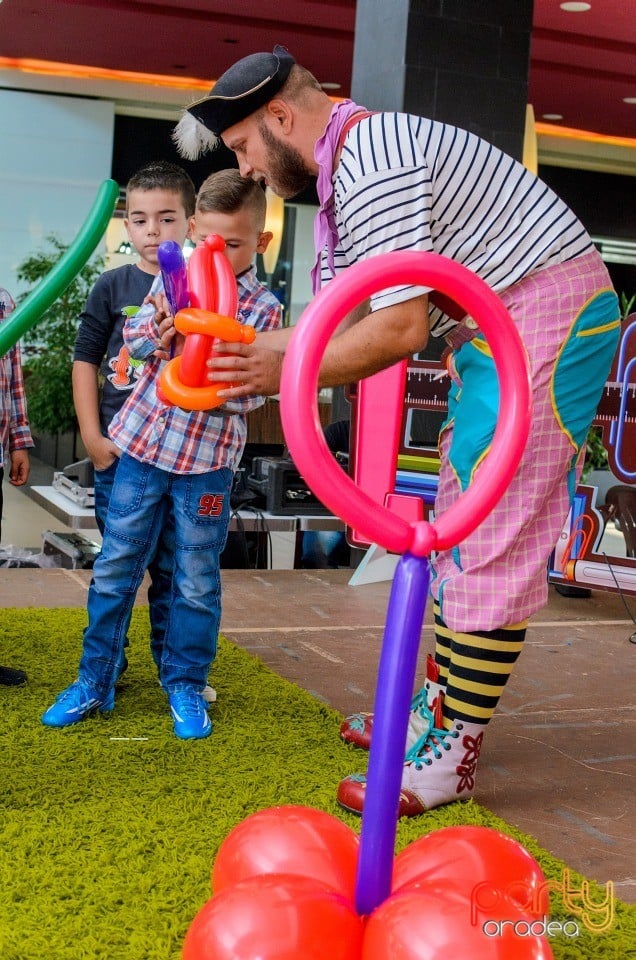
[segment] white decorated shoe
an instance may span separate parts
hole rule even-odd
[[[409,807],[421,805],[421,812],[458,800],[468,799],[474,794],[476,769],[481,750],[485,725],[465,721],[455,720],[451,729],[434,728],[407,752],[402,779],[402,795],[408,796]],[[402,815],[415,815],[410,813]]]
[[[435,713],[440,693],[444,692],[445,688],[439,681],[439,668],[430,653],[427,657],[426,678],[424,686],[415,694],[411,702],[405,751],[409,750],[421,737],[428,728],[430,713]],[[361,712],[346,717],[340,728],[340,736],[345,742],[366,750],[370,750],[374,716],[371,712]]]
[[[421,736],[407,751],[403,770],[398,812],[398,817],[411,817],[420,815],[433,808],[458,800],[470,799],[474,791],[477,762],[480,754],[485,725],[455,720],[452,728],[448,730],[442,727],[443,692],[437,694],[434,711],[427,711],[427,721]],[[367,784],[366,775],[354,774],[343,779],[338,786],[337,800],[342,807],[352,812],[362,814]]]

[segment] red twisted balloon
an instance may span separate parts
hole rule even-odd
[[[221,405],[224,401],[217,393],[229,385],[222,382],[210,383],[206,377],[208,360],[214,351],[215,341],[253,343],[255,336],[254,328],[241,324],[235,319],[238,307],[238,295],[236,281],[229,262],[224,254],[225,241],[217,235],[209,235],[202,246],[193,251],[188,266],[188,283],[191,307],[179,310],[174,319],[176,329],[185,336],[183,352],[168,363],[161,374],[159,384],[161,394],[171,404],[190,410],[206,410]]]

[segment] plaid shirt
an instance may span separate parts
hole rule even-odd
[[[4,467],[8,455],[13,451],[34,446],[27,418],[27,409],[21,363],[20,345],[16,344],[0,360],[0,467]],[[7,290],[0,288],[0,323],[13,311],[15,304]]]
[[[124,342],[132,358],[145,361],[143,371],[133,391],[110,425],[109,434],[119,448],[134,458],[168,472],[179,474],[198,474],[225,467],[235,470],[241,458],[247,434],[245,414],[264,404],[264,397],[256,396],[230,401],[210,412],[188,411],[162,403],[157,396],[156,385],[165,362],[151,355],[160,345],[153,304],[147,304],[133,317],[128,318],[124,327]],[[239,300],[238,321],[252,326],[258,331],[273,330],[282,324],[280,302],[256,279],[256,269],[252,268],[237,278]],[[160,273],[149,292],[153,295],[164,290]]]

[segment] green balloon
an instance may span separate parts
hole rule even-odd
[[[24,332],[36,323],[46,311],[62,294],[82,269],[96,248],[104,233],[114,210],[119,194],[119,186],[113,179],[102,182],[90,212],[75,239],[49,273],[0,327],[0,356],[4,355],[20,338]]]

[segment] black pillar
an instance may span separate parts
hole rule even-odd
[[[474,132],[518,159],[522,156],[527,94],[533,0],[357,0],[352,86],[352,98],[370,109],[403,111],[443,121]]]

